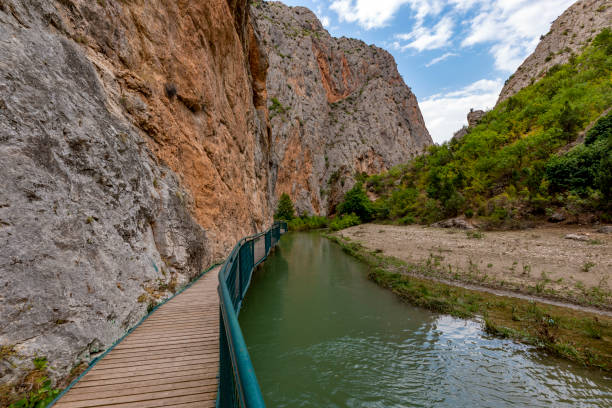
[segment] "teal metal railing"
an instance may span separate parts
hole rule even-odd
[[[271,249],[276,245],[280,238],[287,230],[287,222],[276,222],[268,231],[244,238],[236,245],[223,265],[219,275],[219,284],[218,289],[220,300],[220,358],[219,387],[217,397],[217,407],[224,408],[255,408],[266,407],[262,395],[238,320],[238,315],[244,297],[250,284],[252,275],[255,267],[266,259]]]

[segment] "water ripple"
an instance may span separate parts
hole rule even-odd
[[[284,236],[280,249],[265,263],[262,278],[255,277],[240,318],[266,402],[272,407],[506,407],[612,407],[612,380],[609,375],[535,352],[532,347],[501,339],[492,338],[483,333],[481,322],[436,315],[401,303],[391,294],[365,280],[366,270],[327,241],[303,234]]]

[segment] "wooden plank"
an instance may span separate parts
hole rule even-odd
[[[95,398],[95,393],[91,393],[94,398],[84,401],[74,401],[62,402],[61,408],[96,407],[107,405],[115,405],[138,402],[144,404],[138,406],[161,406],[159,405],[147,405],[146,401],[165,400],[169,400],[172,398],[194,395],[200,395],[199,399],[201,399],[203,394],[216,392],[216,385],[209,386],[198,386],[189,388],[152,392],[144,394],[102,398]]]
[[[199,407],[211,407],[215,406],[216,393],[201,393],[197,394],[162,399],[119,404],[107,405],[99,405],[95,408],[151,408],[166,407],[172,404],[176,405],[188,402],[197,402]]]
[[[132,376],[128,378],[123,377],[102,379],[95,379],[86,380],[85,378],[78,382],[73,388],[74,389],[99,386],[126,384],[136,383],[144,381],[161,380],[169,379],[179,377],[188,377],[192,375],[203,375],[207,378],[217,378],[218,374],[218,367],[192,368],[186,368],[180,367],[173,370],[157,373],[138,375]]]
[[[191,330],[194,331],[202,330],[209,331],[218,331],[218,329],[212,325],[219,325],[219,320],[215,318],[215,321],[196,323],[178,323],[173,327],[154,328],[138,331],[134,331],[130,336],[130,338],[139,337],[145,337],[148,335],[177,334],[177,333]]]
[[[75,387],[72,391],[76,394],[85,392],[90,393],[93,388],[98,392],[107,391],[113,391],[119,393],[124,389],[129,389],[141,387],[154,386],[165,384],[173,384],[188,381],[198,381],[204,385],[213,383],[218,384],[218,374],[216,371],[208,372],[199,372],[195,371],[185,372],[177,372],[175,376],[160,378],[150,377],[141,377],[146,379],[128,382],[112,382],[115,380],[101,381],[91,384],[84,383],[84,386]]]
[[[174,384],[189,381],[198,381],[203,385],[214,384],[218,384],[218,379],[216,374],[197,373],[187,375],[180,371],[180,375],[174,377],[156,378],[126,383],[126,382],[119,383],[99,384],[95,385],[97,393],[98,392],[112,391],[117,393],[117,395],[121,395],[122,390],[169,384]],[[88,387],[82,387],[80,388],[74,388],[75,394],[86,393],[90,393],[91,389]]]
[[[163,342],[135,342],[116,348],[121,350],[133,348],[139,348],[163,344],[170,346],[177,345],[200,344],[207,341],[209,342],[214,341],[216,335],[212,335],[200,338],[188,339],[188,338],[176,340],[167,340]]]
[[[171,333],[166,331],[155,333],[136,333],[130,338],[130,342],[141,341],[158,342],[166,339],[181,338],[203,337],[208,334],[218,334],[219,331],[210,327],[201,327],[203,328],[193,327],[181,328],[179,327],[177,331]]]
[[[103,361],[99,363],[96,367],[101,370],[108,369],[118,369],[130,367],[131,368],[136,367],[156,365],[163,365],[178,362],[198,360],[203,360],[207,361],[211,359],[215,359],[218,352],[217,350],[211,350],[205,353],[198,353],[194,355],[180,356],[173,355],[167,356],[154,356],[147,358],[141,358],[134,360],[125,361],[119,360],[115,360],[107,362]]]
[[[196,336],[190,337],[180,337],[182,336],[166,338],[157,340],[148,338],[142,339],[138,339],[128,342],[124,345],[118,346],[117,349],[132,348],[135,346],[167,344],[180,344],[193,343],[208,342],[215,341],[215,338],[218,337],[218,333],[211,332],[207,334],[201,334]]]
[[[176,405],[167,405],[164,407],[169,408],[202,408],[215,407],[216,403],[215,399],[210,401],[202,402],[194,402]]]
[[[140,358],[140,359],[149,357],[153,352],[156,357],[172,355],[187,355],[198,354],[212,350],[218,350],[219,345],[216,343],[214,344],[202,345],[198,344],[196,347],[185,347],[173,348],[161,347],[157,350],[153,350],[150,348],[144,348],[141,350],[124,350],[105,357],[102,361],[109,361],[120,360],[125,361],[128,359]]]
[[[187,350],[201,348],[218,347],[219,343],[218,339],[211,339],[205,342],[199,341],[192,344],[189,343],[185,344],[169,345],[165,344],[144,346],[142,347],[135,347],[123,349],[115,349],[112,354],[107,355],[105,358],[112,358],[132,353],[136,354],[141,353],[147,354],[155,352],[159,352],[177,350]]]
[[[82,380],[86,381],[103,379],[126,378],[138,375],[143,375],[138,373],[133,373],[129,376],[126,376],[125,373],[116,373],[105,371],[91,370]],[[166,372],[178,371],[196,369],[204,369],[211,366],[207,363],[199,362],[188,364],[182,366],[174,367],[161,367],[158,369],[151,369],[146,372],[149,374],[163,374]]]
[[[219,348],[219,309],[217,289],[218,267],[185,291],[163,305],[97,364],[56,404],[57,408],[111,407],[115,408],[192,407],[214,407],[218,382]]]
[[[162,383],[145,386],[138,384],[131,387],[116,387],[104,390],[97,389],[93,392],[84,390],[67,395],[63,400],[63,402],[83,401],[119,397],[128,397],[126,396],[149,394],[157,392],[176,390],[191,388],[200,388],[213,391],[217,385],[217,380],[211,380],[206,381],[197,379],[195,380],[187,380],[179,382],[169,383]]]

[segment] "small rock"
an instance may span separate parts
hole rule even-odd
[[[598,231],[596,232],[608,234],[612,234],[612,225],[605,225],[607,226],[603,226],[596,230]]]
[[[564,221],[566,218],[564,214],[559,212],[555,212],[557,213],[552,214],[548,219],[549,222],[556,223]]]
[[[564,239],[568,239],[580,241],[589,241],[590,238],[589,238],[588,234],[567,234]]]
[[[455,228],[467,230],[472,230],[476,228],[464,219],[460,218],[452,218],[454,219],[449,219],[437,222],[431,225],[432,227],[447,228]]]

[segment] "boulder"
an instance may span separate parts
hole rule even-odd
[[[559,212],[556,212],[552,214],[548,219],[549,222],[556,223],[560,222],[565,221],[566,218],[564,214]]]
[[[569,239],[579,241],[589,241],[590,238],[588,234],[580,233],[576,234],[567,234],[565,237],[565,239]]]
[[[476,228],[466,220],[462,218],[451,218],[453,219],[448,219],[431,224],[432,227],[445,228],[455,228],[467,230],[472,230]]]

